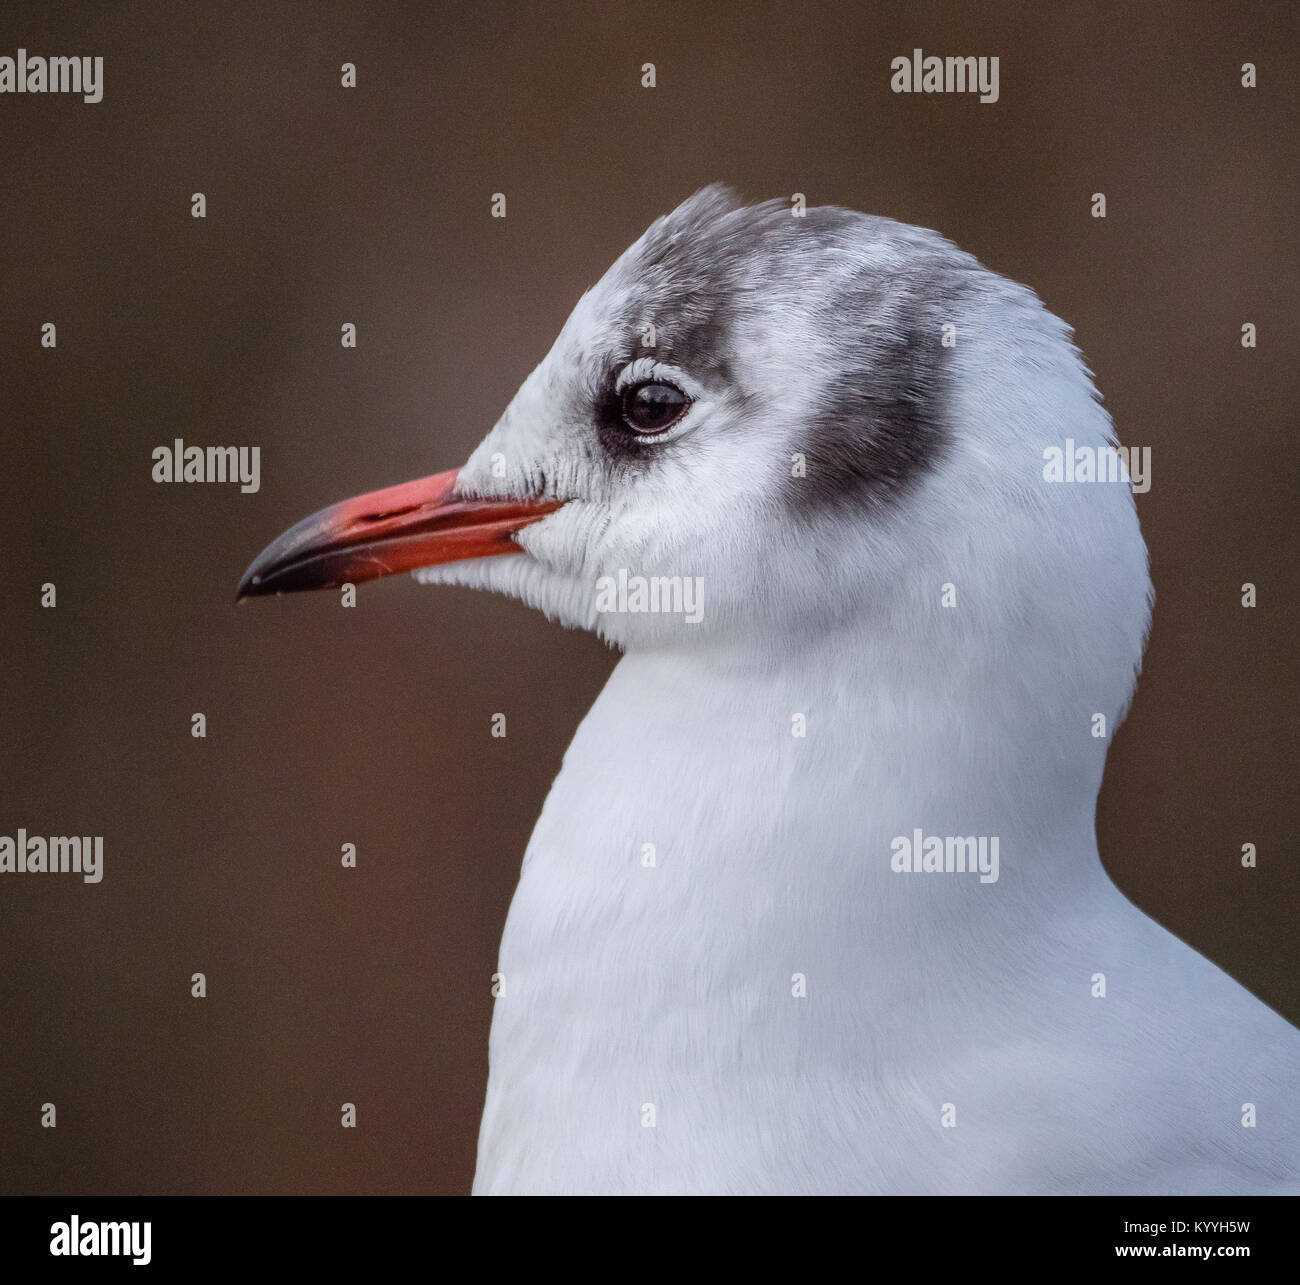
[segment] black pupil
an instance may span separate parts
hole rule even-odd
[[[665,430],[678,420],[688,407],[690,401],[683,392],[672,385],[652,382],[638,385],[626,391],[623,400],[623,410],[626,421],[634,430],[644,433],[656,433]]]

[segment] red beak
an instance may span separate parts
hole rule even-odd
[[[513,538],[517,531],[559,509],[562,502],[506,499],[460,499],[452,494],[457,469],[370,493],[324,508],[287,530],[259,554],[240,581],[236,598],[340,586],[436,564],[522,552]]]

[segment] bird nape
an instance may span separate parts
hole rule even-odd
[[[1036,298],[932,232],[841,209],[742,204],[727,188],[707,187],[650,227],[578,303],[553,346],[463,468],[326,508],[277,539],[248,569],[241,596],[336,585],[409,569],[419,581],[496,589],[610,641],[625,653],[575,737],[533,832],[503,935],[476,1193],[1227,1193],[1294,1190],[1300,1183],[1300,1032],[1126,900],[1100,866],[1093,825],[1106,748],[1134,693],[1152,595],[1130,480],[1124,468],[1050,469],[1064,442],[1109,462],[1117,443],[1070,333]]]

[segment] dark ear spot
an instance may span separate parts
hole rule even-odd
[[[918,477],[941,458],[949,440],[950,372],[947,361],[955,349],[943,347],[943,325],[956,322],[957,306],[966,289],[969,271],[937,263],[888,279],[856,283],[829,306],[837,331],[828,376],[805,422],[805,433],[791,442],[791,452],[806,456],[806,475],[789,478],[788,489],[794,508],[804,513],[830,508],[879,506],[902,494]]]

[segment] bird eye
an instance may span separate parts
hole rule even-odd
[[[665,431],[680,420],[692,404],[690,398],[675,386],[661,382],[643,382],[627,388],[622,395],[622,415],[627,426],[640,435],[654,435]]]

